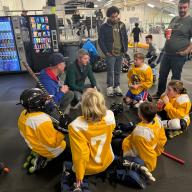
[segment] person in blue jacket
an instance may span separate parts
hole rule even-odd
[[[53,96],[54,101],[58,104],[63,112],[65,112],[69,105],[72,101],[74,97],[74,93],[71,91],[70,91],[68,86],[62,84],[59,78],[64,72],[65,70],[65,61],[64,56],[60,53],[54,53],[50,56],[49,61],[50,65],[49,67],[44,69],[40,72],[40,76],[39,79],[47,91],[51,96]]]

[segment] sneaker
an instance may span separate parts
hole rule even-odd
[[[159,99],[160,97],[161,96],[157,93],[151,96],[153,97],[151,98],[155,99]]]
[[[113,87],[108,87],[107,90],[107,96],[109,97],[113,97],[114,95],[114,91]]]
[[[123,96],[122,90],[121,90],[120,86],[118,86],[114,88],[115,95],[118,96]]]

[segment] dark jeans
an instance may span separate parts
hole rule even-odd
[[[106,57],[107,71],[107,86],[110,87],[116,87],[120,85],[120,78],[122,62],[122,56],[108,56]]]
[[[159,79],[158,88],[157,94],[158,93],[160,95],[166,90],[167,80],[170,70],[172,71],[172,80],[180,80],[181,78],[182,69],[186,61],[186,57],[185,56],[173,55],[169,55],[165,53],[164,53],[160,67]]]

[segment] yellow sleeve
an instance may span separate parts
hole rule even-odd
[[[150,67],[146,70],[145,75],[145,82],[143,82],[141,83],[144,90],[145,89],[146,90],[150,88],[153,84],[153,75],[152,70]]]
[[[177,110],[170,102],[168,103],[167,103],[164,109],[168,114],[170,119],[178,118],[182,118],[186,115],[188,115],[190,110],[191,106],[190,102],[185,103],[181,105],[180,106]]]
[[[38,137],[41,143],[45,145],[46,146],[54,148],[59,147],[64,140],[64,135],[60,132],[55,129],[52,123],[53,122],[46,122],[42,123],[38,128],[37,131]]]
[[[86,168],[86,165],[89,160],[89,155],[90,153],[85,136],[79,131],[75,131],[75,130],[70,124],[69,126],[69,134],[71,150],[72,154],[73,162],[74,169],[75,167],[76,178],[80,180],[83,180]]]
[[[164,151],[164,147],[167,141],[167,139],[165,133],[164,127],[163,126],[160,130],[158,140],[157,145],[155,149],[155,150],[157,154],[157,156],[162,155],[160,154]]]
[[[130,135],[124,139],[122,145],[123,154],[127,153],[126,152],[131,150],[131,135]]]
[[[132,84],[131,80],[132,72],[132,67],[131,67],[127,74],[128,80],[128,87]]]
[[[146,166],[149,170],[150,172],[154,170],[156,166],[157,158],[156,153],[153,148],[144,138],[139,136],[135,136],[133,140],[132,146],[133,145],[137,152],[139,157],[144,161]]]

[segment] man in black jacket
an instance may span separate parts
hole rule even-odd
[[[120,77],[122,61],[122,56],[127,52],[128,46],[128,39],[125,24],[120,21],[118,17],[120,12],[118,8],[114,6],[113,6],[108,9],[106,14],[108,18],[107,22],[102,25],[100,31],[99,40],[99,44],[101,49],[106,56],[107,70],[107,96],[114,96],[114,94],[118,96],[122,96],[122,91],[120,87]]]

